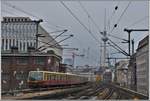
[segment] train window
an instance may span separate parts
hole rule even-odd
[[[47,80],[49,80],[49,74],[47,72]]]
[[[49,80],[52,80],[52,74],[50,74],[51,79]]]
[[[55,75],[53,75],[53,80],[55,80]]]
[[[54,76],[55,75],[51,74],[51,80],[54,80]]]
[[[29,80],[35,81],[36,80],[43,80],[43,72],[30,72],[29,76]]]
[[[57,80],[57,75],[55,73],[55,80]]]
[[[46,73],[46,80],[48,80],[48,73]]]
[[[53,80],[55,80],[55,75],[53,75]]]
[[[51,80],[51,74],[49,74],[49,80]]]
[[[60,77],[59,79],[60,75],[58,73],[57,76],[57,80],[60,80]]]
[[[57,80],[60,80],[60,76],[61,75],[57,74]]]
[[[46,80],[46,72],[44,75],[44,80]]]
[[[61,80],[61,75],[59,75],[59,80]]]
[[[62,75],[60,75],[60,80],[62,80]]]
[[[66,74],[66,80],[68,80],[68,76]]]
[[[61,80],[64,80],[64,75],[61,75]]]
[[[51,80],[51,75],[49,73],[49,80]]]
[[[45,80],[48,80],[48,74],[46,72],[46,76]]]
[[[64,79],[62,80],[66,80],[66,75],[64,75]]]
[[[49,75],[47,73],[47,80],[49,80]]]
[[[60,80],[62,80],[62,75],[60,75]]]
[[[47,80],[51,79],[49,77],[49,73],[47,76]]]
[[[51,80],[53,80],[53,75],[51,73]]]
[[[59,80],[59,75],[57,74],[56,76],[58,77],[55,79]]]
[[[62,80],[64,80],[65,76],[66,75],[62,75]]]
[[[71,81],[73,81],[73,76],[71,76]]]
[[[55,80],[57,80],[57,75],[55,73]]]

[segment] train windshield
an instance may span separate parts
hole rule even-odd
[[[43,72],[30,72],[29,75],[29,80],[34,81],[39,80],[43,80]]]

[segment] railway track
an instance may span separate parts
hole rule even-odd
[[[115,87],[113,86],[102,84],[89,83],[85,85],[80,85],[65,87],[60,87],[50,88],[46,90],[47,89],[41,89],[37,91],[35,89],[34,91],[29,93],[30,92],[25,92],[23,96],[12,98],[9,99],[40,99],[58,100],[78,100],[76,99],[81,100],[89,99],[98,100],[102,100],[113,99],[111,100],[118,99],[122,99],[126,100],[130,99],[131,100],[135,98],[145,99],[147,98],[140,97],[141,95],[134,94],[130,92],[127,92],[127,91],[120,88]]]
[[[20,93],[26,94],[27,93],[31,93],[44,91],[53,90],[62,89],[73,88],[80,87],[84,85],[85,85],[85,86],[90,84],[91,83],[88,83],[84,84],[76,85],[62,86],[49,87],[45,88],[39,88],[29,89],[17,90],[5,92],[2,92],[2,96],[3,95],[9,94],[15,96]]]
[[[69,93],[76,93],[77,91],[81,91],[86,89],[90,87],[91,84],[89,83],[86,84],[78,85],[67,86],[61,87],[43,88],[37,89],[25,90],[21,92],[22,94],[18,96],[2,96],[2,99],[20,99],[18,100],[22,99],[20,100],[25,99],[58,99],[63,96],[67,95]]]
[[[64,98],[62,99],[72,100],[79,99],[83,100],[84,99],[95,99],[98,93],[102,91],[104,88],[104,86],[102,85],[94,85],[90,87],[89,88],[84,90],[85,91],[81,91],[77,93],[74,93],[70,94]]]

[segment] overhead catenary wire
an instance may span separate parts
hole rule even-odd
[[[69,36],[63,39],[58,42],[54,43],[56,44],[51,45],[51,44],[48,46],[46,47],[52,47],[58,45],[60,45],[58,44],[72,37],[74,36],[72,35]],[[46,49],[48,48],[43,48],[45,49],[39,50],[42,51]],[[48,42],[47,44],[49,44]]]
[[[17,16],[19,15],[15,14],[12,12],[2,9],[1,11],[5,13],[11,14],[12,15]]]
[[[25,14],[34,18],[39,19],[41,18],[37,16],[32,14],[33,13],[26,12],[28,11],[23,10],[20,8],[16,6],[6,2],[4,2],[5,5],[12,8]],[[57,28],[64,28],[57,25],[53,24],[53,23],[47,20],[44,20],[45,23],[46,21],[46,23],[56,27]]]
[[[92,17],[83,5],[80,1],[78,1],[81,7],[91,20],[92,22],[99,31],[100,32],[102,31],[100,30],[98,25],[96,23]]]
[[[128,56],[129,54],[126,52],[115,43],[109,38],[107,39],[120,50],[124,55]]]
[[[19,11],[24,13],[25,14],[29,15],[37,19],[38,19],[40,18],[30,13],[23,10],[18,7],[6,2],[4,4]]]
[[[123,40],[126,41],[128,40],[115,36],[110,34],[107,34],[108,36],[113,37],[117,39]]]
[[[141,22],[149,18],[149,16],[146,16],[138,20],[126,27],[127,28],[132,27]]]
[[[112,19],[119,7],[120,1],[119,1],[115,7],[115,8],[112,13],[110,17],[108,18],[108,22],[107,26],[109,26],[109,24],[110,24]]]
[[[60,2],[69,12],[78,22],[82,25],[87,32],[91,35],[94,40],[95,38],[95,41],[99,43],[100,42],[93,34],[81,21],[80,20],[71,10],[71,9],[67,7],[63,1],[60,1]]]
[[[45,43],[50,43],[54,41],[55,41],[56,37],[57,38],[66,32],[68,30],[65,30],[63,31],[58,35],[51,40]],[[41,46],[37,49],[41,49],[39,48],[44,46]]]
[[[133,1],[129,1],[128,5],[126,7],[122,13],[117,21],[116,25],[115,23],[111,31],[110,32],[111,34],[116,27],[117,27],[123,16],[132,2]]]

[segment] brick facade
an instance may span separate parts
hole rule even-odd
[[[2,54],[1,60],[2,58],[2,64],[1,68],[2,72],[1,71],[2,79],[1,81],[2,85],[2,91],[6,91],[10,90],[19,89],[20,85],[21,85],[21,88],[28,88],[27,81],[27,79],[29,71],[36,70],[40,70],[51,71],[58,72],[61,67],[59,66],[61,62],[61,57],[58,56],[54,54],[44,53],[2,53],[1,56]]]

